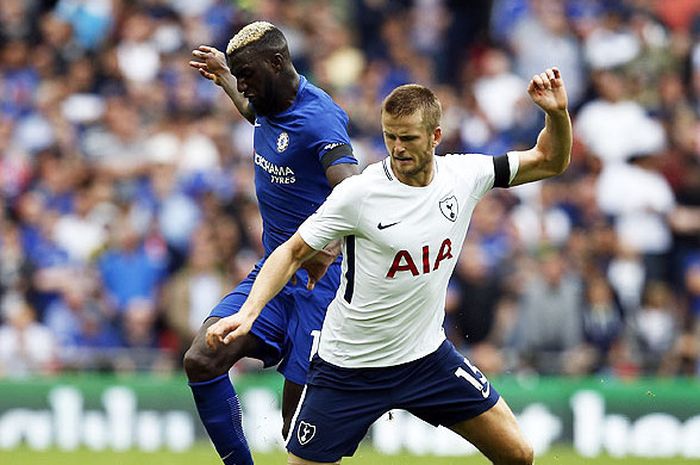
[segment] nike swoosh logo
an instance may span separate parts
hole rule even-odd
[[[401,222],[400,221],[396,221],[398,222],[391,223],[384,225],[380,222],[377,226],[378,229],[381,230],[388,228],[397,224]]]

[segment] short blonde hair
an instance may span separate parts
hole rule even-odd
[[[278,29],[272,24],[265,21],[256,21],[245,26],[237,33],[232,37],[227,46],[226,53],[227,55],[231,55],[236,52],[249,45],[259,41],[269,32]]]
[[[433,92],[426,87],[416,84],[407,84],[395,88],[385,99],[382,105],[382,111],[394,117],[406,117],[411,115],[420,110],[422,113],[422,119],[424,124],[429,131],[435,130],[440,124],[442,113],[441,104]]]

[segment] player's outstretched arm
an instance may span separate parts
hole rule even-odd
[[[250,293],[238,313],[221,319],[208,328],[206,338],[207,345],[213,350],[221,344],[225,345],[249,332],[253,323],[264,307],[284,286],[299,268],[303,262],[317,252],[305,243],[297,231],[290,239],[280,246],[270,255],[261,269],[254,283]]]
[[[323,277],[329,267],[341,252],[341,240],[333,240],[324,249],[304,262],[302,266],[307,272],[308,276],[307,289],[312,290],[317,282]],[[345,163],[341,163],[336,165],[331,166],[326,169],[326,174],[329,184],[332,188],[348,177],[359,174],[360,170],[357,164]]]
[[[317,282],[321,280],[331,265],[341,253],[341,240],[334,240],[328,244],[325,248],[319,251],[308,259],[304,261],[301,267],[305,269],[307,272],[308,279],[306,287],[309,291],[313,290]]]
[[[517,185],[543,179],[560,174],[569,166],[572,141],[572,128],[568,110],[568,98],[560,71],[556,68],[549,68],[544,72],[534,76],[528,86],[528,93],[533,102],[539,106],[545,113],[545,126],[539,135],[535,147],[527,151],[511,152],[519,155],[519,170],[510,185]]]
[[[247,99],[237,90],[236,79],[231,73],[226,61],[224,53],[213,47],[204,45],[200,45],[197,49],[192,51],[192,55],[196,58],[188,64],[199,71],[200,75],[212,81],[223,89],[230,98],[242,116],[254,125],[255,118],[255,114],[252,107]]]

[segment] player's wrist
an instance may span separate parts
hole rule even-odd
[[[246,305],[247,301],[241,308],[238,313],[239,317],[248,322],[253,322],[258,316],[261,311],[256,309],[256,306],[250,305],[251,304]]]
[[[551,118],[553,119],[557,119],[561,120],[570,118],[569,117],[568,108],[564,107],[566,108],[561,108],[549,109],[545,110],[546,115]]]
[[[231,80],[232,76],[228,68],[224,68],[213,73],[215,77],[215,83],[221,87],[226,88],[230,84],[229,81]]]

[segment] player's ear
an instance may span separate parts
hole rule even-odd
[[[285,60],[282,54],[280,53],[275,53],[270,56],[270,61],[271,65],[276,72],[280,72],[283,69]]]
[[[433,147],[436,147],[441,142],[442,136],[442,130],[440,126],[438,126],[433,132],[432,139],[433,137]]]

